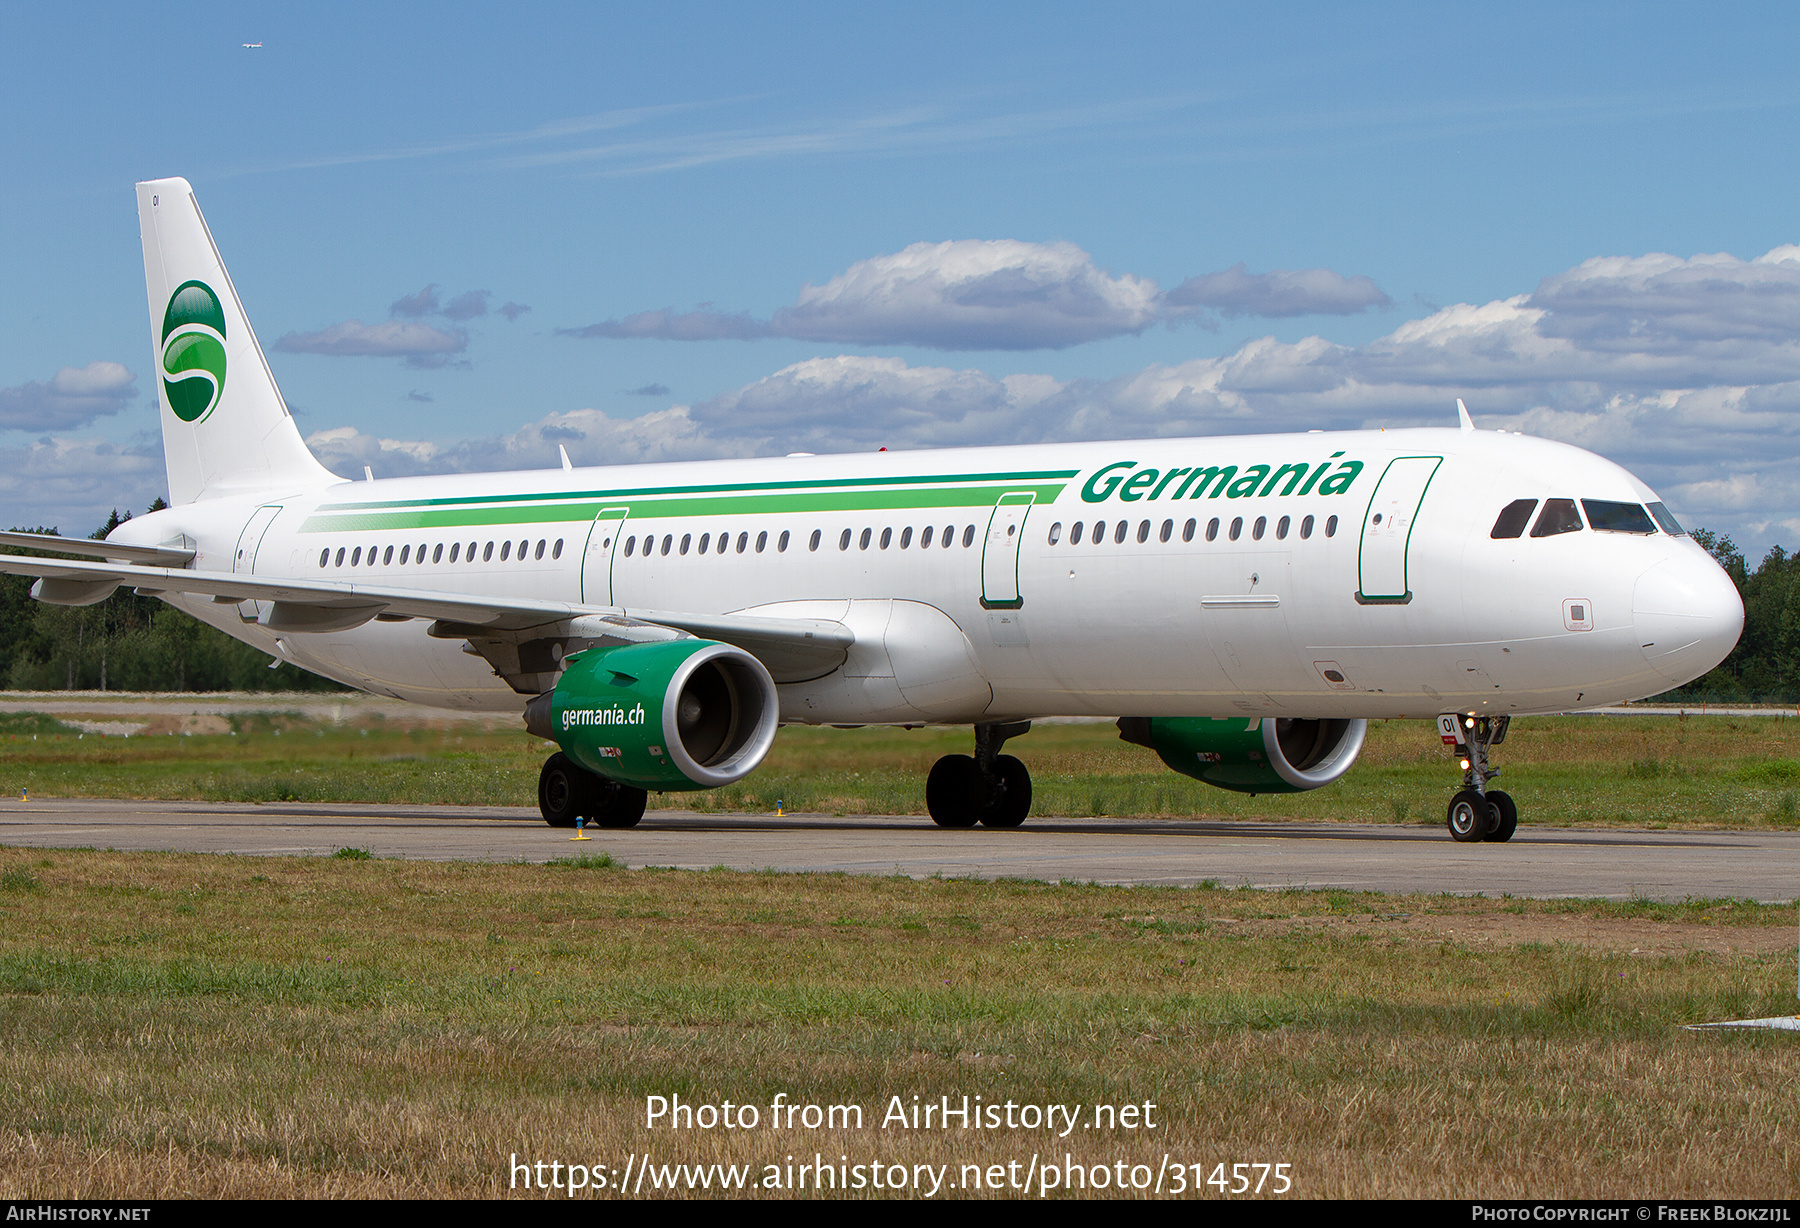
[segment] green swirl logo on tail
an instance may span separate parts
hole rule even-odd
[[[163,386],[171,409],[182,421],[192,423],[201,420],[218,404],[223,392],[226,377],[225,322],[220,302],[211,288],[199,281],[188,281],[176,289],[167,306],[162,331]]]

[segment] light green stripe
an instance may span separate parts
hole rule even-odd
[[[704,495],[730,492],[815,490],[824,488],[893,487],[958,482],[998,482],[1021,483],[1074,478],[1080,470],[1058,470],[803,480],[671,487],[458,496],[427,499],[343,503],[322,505],[321,512],[340,512],[495,503],[604,500],[615,503],[632,499],[673,495]]]
[[[708,516],[741,517],[778,514],[964,507],[992,507],[1002,494],[1020,492],[1017,484],[1005,486],[798,493],[729,497],[666,498],[628,503],[632,520]],[[444,508],[401,511],[313,514],[301,526],[302,533],[328,533],[412,529],[440,529],[494,525],[590,522],[602,508],[620,505],[616,498],[554,505]],[[1029,485],[1039,503],[1053,502],[1065,484]]]

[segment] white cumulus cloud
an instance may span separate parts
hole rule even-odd
[[[508,433],[441,444],[430,441],[380,438],[348,426],[316,432],[305,440],[324,465],[344,477],[361,478],[365,465],[378,477],[551,468],[560,465],[559,446],[567,450],[573,463],[584,465],[624,464],[751,455],[745,443],[706,436],[693,421],[686,406],[618,419],[592,408],[550,414]]]
[[[1184,310],[1210,308],[1227,317],[1289,318],[1314,314],[1348,315],[1391,306],[1393,301],[1367,276],[1348,277],[1327,268],[1275,271],[1253,275],[1242,261],[1228,270],[1192,277],[1164,296],[1165,309],[1172,315]]]
[[[1158,319],[1158,290],[1155,282],[1127,275],[1114,277],[1096,267],[1090,255],[1070,242],[1041,244],[1007,240],[967,240],[910,245],[901,252],[860,261],[822,286],[805,286],[793,306],[776,311],[771,325],[780,335],[806,340],[853,344],[903,344],[954,350],[1057,348],[1143,330]]]
[[[954,351],[1054,349],[1140,332],[1158,322],[1196,319],[1217,323],[1213,315],[1287,317],[1311,314],[1349,314],[1392,303],[1368,277],[1347,277],[1325,268],[1250,274],[1244,266],[1192,279],[1165,295],[1153,279],[1102,271],[1087,252],[1070,242],[1038,243],[1010,240],[964,240],[913,244],[899,252],[859,261],[822,285],[805,285],[794,304],[778,309],[768,320],[711,309],[645,311],[562,333],[587,338],[647,338],[694,341],[775,337],[840,345],[903,345]]]
[[[432,367],[445,365],[467,348],[468,336],[461,330],[444,330],[416,321],[391,320],[371,325],[352,319],[313,333],[288,333],[277,341],[274,348],[281,352],[345,356],[404,357],[411,366]]]
[[[103,523],[109,510],[142,512],[152,501],[167,494],[166,472],[160,440],[124,446],[102,439],[74,439],[47,437],[17,447],[0,447],[0,511],[7,527],[55,526],[66,535],[86,536]]]
[[[62,367],[52,378],[0,389],[0,429],[35,431],[67,430],[87,425],[97,417],[119,413],[137,393],[134,374],[120,363],[96,360],[81,368]]]

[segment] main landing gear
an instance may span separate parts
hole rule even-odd
[[[551,827],[576,828],[578,816],[604,828],[631,828],[639,822],[647,805],[647,791],[613,782],[581,768],[560,751],[547,760],[541,772],[538,793],[541,815]]]
[[[1030,811],[1032,790],[1029,772],[1019,759],[999,753],[1004,741],[1028,732],[1030,721],[1003,724],[976,724],[976,756],[950,755],[940,758],[929,773],[926,786],[926,805],[936,825],[948,828],[970,828],[978,823],[991,828],[1015,828],[1021,825]]]
[[[1440,736],[1445,743],[1453,745],[1464,772],[1463,787],[1450,799],[1446,826],[1456,842],[1507,842],[1515,834],[1518,818],[1517,807],[1508,793],[1486,788],[1488,783],[1500,770],[1489,766],[1488,751],[1504,741],[1510,720],[1508,716],[1491,717],[1448,713],[1438,716]]]

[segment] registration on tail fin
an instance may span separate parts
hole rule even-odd
[[[308,489],[341,480],[320,465],[305,445],[289,413],[186,179],[174,178],[138,183],[137,191],[153,348],[158,362],[157,385],[171,503],[178,505],[223,495]]]

